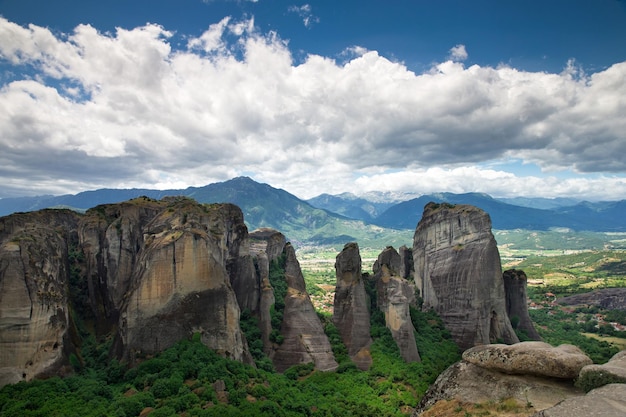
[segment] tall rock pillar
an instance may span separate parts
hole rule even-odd
[[[362,276],[360,251],[357,243],[348,243],[337,257],[335,266],[337,281],[335,290],[333,320],[338,329],[350,357],[359,369],[366,370],[371,366],[372,360],[369,348],[371,344],[369,303]]]
[[[528,312],[527,299],[527,277],[524,271],[512,269],[503,272],[503,277],[506,299],[506,305],[507,313],[512,323],[517,321],[517,328],[525,332],[530,339],[538,341],[542,339],[541,338],[533,325]]]
[[[423,298],[423,309],[433,308],[441,317],[456,342],[463,350],[476,345],[500,341],[507,343],[515,343],[519,341],[512,328],[506,311],[504,287],[499,253],[491,229],[491,222],[487,213],[480,209],[469,205],[458,205],[429,203],[425,207],[423,215],[414,234],[413,255],[416,283]]]

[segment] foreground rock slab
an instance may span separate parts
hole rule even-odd
[[[578,382],[581,387],[587,391],[611,383],[626,383],[626,350],[623,350],[614,355],[607,363],[600,365],[594,364],[583,367],[579,375]]]
[[[438,401],[455,399],[463,403],[477,404],[492,401],[497,402],[503,399],[512,398],[523,404],[527,404],[535,410],[539,410],[554,406],[565,399],[583,395],[582,391],[575,387],[572,381],[524,375],[511,375],[488,369],[464,361],[460,361],[450,367],[440,375],[421,400],[413,415],[415,417],[435,405]]]
[[[462,357],[466,361],[484,368],[508,374],[514,374],[531,375],[572,380],[576,378],[583,367],[592,364],[592,360],[577,347],[572,345],[561,345],[555,348],[545,342],[536,342],[523,342],[512,345],[497,344],[477,346],[465,351]]]
[[[543,410],[533,415],[533,417],[588,417],[592,416],[611,417],[622,417],[626,416],[626,384],[611,384],[592,390],[586,395],[567,399],[558,404],[553,407]]]

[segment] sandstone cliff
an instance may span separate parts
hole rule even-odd
[[[480,344],[487,344],[501,339],[506,343],[516,343],[518,339],[513,330],[506,312],[504,288],[499,254],[494,237],[491,232],[491,222],[489,217],[484,211],[472,206],[428,203],[414,234],[413,254],[415,281],[423,300],[423,309],[432,308],[439,314],[459,346],[464,349]]]
[[[248,236],[241,212],[236,206],[228,205],[201,206],[189,199],[172,199],[142,230],[144,243],[136,255],[136,264],[131,273],[128,293],[121,308],[118,335],[123,357],[132,362],[137,354],[154,354],[195,333],[200,333],[203,343],[225,356],[233,359],[253,363],[239,327],[240,311],[235,293],[231,287],[227,264],[238,255],[241,242]]]
[[[349,242],[337,256],[335,265],[337,281],[336,285],[334,303],[333,322],[337,327],[350,357],[359,369],[367,370],[371,366],[372,360],[369,349],[372,342],[370,334],[370,322],[369,301],[366,293],[361,270],[361,259],[358,244]]]
[[[75,244],[78,216],[71,211],[44,210],[39,212],[12,215],[0,219],[0,386],[48,374],[59,373],[67,362],[68,353],[75,351],[71,341],[73,325],[69,310],[68,295],[69,268],[67,255],[71,245]]]
[[[508,317],[513,321],[517,321],[517,328],[525,332],[530,340],[541,340],[541,338],[536,330],[528,313],[527,294],[527,277],[524,271],[512,269],[503,272],[503,277],[506,301],[506,309]]]
[[[392,247],[387,247],[379,256],[373,267],[374,279],[376,283],[377,307],[384,313],[386,325],[400,350],[400,354],[406,362],[421,361],[415,339],[415,329],[411,321],[410,306],[416,307],[415,286],[401,275],[406,271],[406,264],[400,254]]]

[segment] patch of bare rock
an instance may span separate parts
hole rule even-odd
[[[595,365],[578,347],[567,345],[554,347],[542,342],[522,342],[514,345],[493,345],[477,346],[464,352],[463,359],[443,372],[425,395],[412,416],[417,417],[440,402],[452,400],[467,404],[478,404],[511,399],[535,411],[534,417],[626,416],[626,384],[618,384],[614,382],[626,382],[626,351],[620,352],[604,365]],[[584,391],[592,389],[586,396]]]

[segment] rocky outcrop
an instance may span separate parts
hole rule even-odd
[[[465,349],[476,345],[492,343],[501,340],[507,343],[515,343],[519,341],[512,328],[506,311],[504,287],[499,253],[491,229],[491,222],[487,213],[473,206],[428,203],[425,208],[423,215],[416,229],[413,246],[414,278],[423,300],[423,309],[434,309],[442,319],[460,348]]]
[[[557,303],[565,305],[594,305],[609,310],[626,310],[626,288],[608,288],[606,289],[598,289],[586,293],[574,295],[558,299]]]
[[[291,244],[287,244],[284,249],[285,258],[285,279],[287,283],[287,293],[284,300],[285,307],[280,331],[284,341],[276,347],[271,358],[277,371],[282,372],[294,365],[313,362],[317,370],[328,371],[336,369],[338,365],[334,357],[330,343],[318,316],[307,292],[305,282],[294,250]]]
[[[527,277],[524,271],[512,269],[503,272],[503,277],[506,301],[506,308],[507,314],[511,321],[512,325],[526,334],[530,340],[540,341],[541,339],[533,324],[528,312],[527,283]]]
[[[593,390],[583,396],[569,398],[550,408],[541,411],[533,415],[533,417],[587,417],[591,416],[612,417],[623,417],[626,413],[626,384],[611,384]]]
[[[591,364],[584,367],[580,371],[577,383],[580,387],[587,391],[611,383],[626,383],[626,350],[622,350],[614,355],[606,364]]]
[[[227,268],[228,261],[239,254],[238,245],[247,235],[241,212],[236,206],[228,205],[201,206],[191,200],[181,199],[173,201],[153,218],[143,229],[144,246],[138,251],[136,265],[131,274],[129,291],[121,310],[118,337],[118,351],[121,347],[122,357],[133,362],[137,354],[154,354],[195,333],[200,333],[202,342],[224,356],[237,360],[253,363],[239,326],[240,311]]]
[[[577,347],[572,345],[562,345],[555,347],[543,342],[522,342],[514,345],[506,345],[500,344],[476,346],[465,351],[462,356],[465,361],[484,368],[508,374],[514,374],[531,375],[572,380],[576,378],[583,367],[591,364],[592,360]]]
[[[372,360],[369,349],[372,342],[370,334],[370,323],[369,302],[363,281],[359,248],[357,243],[348,243],[337,256],[335,265],[337,281],[335,290],[333,320],[338,329],[350,357],[359,369],[367,370],[371,366]]]
[[[72,343],[73,323],[69,312],[68,291],[69,273],[68,252],[75,243],[78,217],[75,213],[65,210],[45,210],[38,212],[12,215],[0,219],[0,386],[56,373],[62,373],[70,352],[75,352]]]
[[[411,320],[410,307],[416,305],[415,286],[400,275],[406,270],[406,265],[398,252],[392,247],[387,247],[379,256],[373,267],[374,279],[376,283],[377,307],[384,313],[386,326],[390,331],[400,351],[402,358],[407,362],[421,361],[415,339],[415,329]]]
[[[561,380],[528,375],[515,375],[507,374],[475,365],[463,360],[451,366],[440,375],[427,391],[413,414],[414,417],[420,416],[423,412],[434,406],[438,401],[455,399],[463,403],[478,404],[491,401],[496,402],[503,399],[512,398],[523,404],[531,404],[535,410],[539,410],[551,407],[565,399],[582,395],[582,391],[576,388],[571,380]]]

